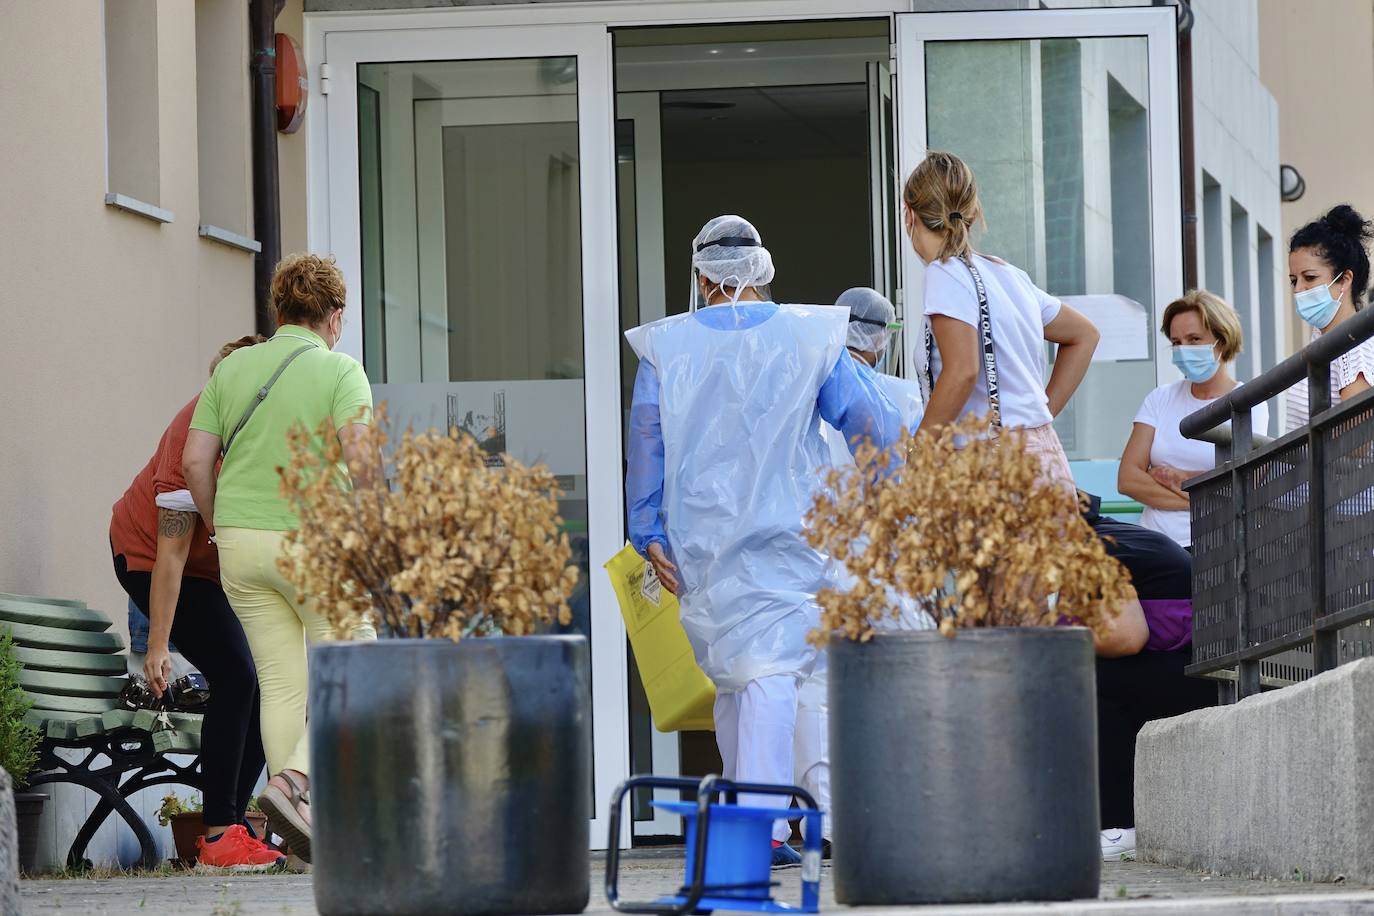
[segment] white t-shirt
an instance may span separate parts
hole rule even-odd
[[[1035,286],[1024,271],[1006,263],[975,254],[974,259],[987,293],[1000,390],[1002,423],[1005,428],[1034,428],[1052,423],[1045,387],[1045,353],[1044,328],[1060,313],[1061,302]],[[960,320],[977,330],[980,324],[977,291],[968,267],[959,259],[929,263],[925,275],[924,303],[926,316],[941,315]],[[989,409],[986,374],[982,369],[981,340],[978,352],[980,370],[973,390],[960,415],[985,415]],[[937,380],[943,364],[936,344],[931,357],[931,378]]]
[[[1340,400],[1340,390],[1351,384],[1362,375],[1367,383],[1374,385],[1374,338],[1363,342],[1351,350],[1332,361],[1330,373],[1331,391],[1331,403],[1334,407]],[[1290,432],[1305,425],[1309,419],[1308,386],[1305,379],[1283,392],[1284,433]],[[1314,341],[1321,336],[1321,330],[1313,329],[1311,339]]]
[[[1156,387],[1143,401],[1134,422],[1150,426],[1155,430],[1149,458],[1151,465],[1166,465],[1184,471],[1205,471],[1215,467],[1215,445],[1184,437],[1179,428],[1182,419],[1206,406],[1212,401],[1196,398],[1191,391],[1191,383],[1185,379]],[[1186,510],[1161,510],[1146,506],[1142,514],[1141,525],[1164,534],[1186,548],[1191,544],[1190,512]],[[1267,403],[1260,403],[1251,410],[1252,430],[1261,433],[1267,429],[1269,414]]]

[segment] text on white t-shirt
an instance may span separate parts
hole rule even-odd
[[[1002,424],[1008,428],[1034,428],[1053,422],[1045,389],[1045,351],[1044,328],[1060,313],[1060,301],[1036,287],[1024,271],[1007,263],[975,254],[974,262],[982,278],[988,301],[1000,393]],[[926,316],[940,315],[956,319],[976,329],[980,327],[979,306],[976,289],[969,267],[958,258],[929,263],[925,275],[924,303]],[[985,415],[989,409],[986,373],[980,370],[974,388],[960,415]],[[938,380],[943,363],[937,343],[931,355],[931,379]],[[981,343],[977,361],[982,369]]]

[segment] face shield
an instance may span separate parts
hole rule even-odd
[[[893,321],[888,324],[889,339],[887,347],[880,355],[876,372],[887,375],[897,375],[900,367],[900,359],[902,351],[901,340],[901,333],[903,326],[902,321]]]

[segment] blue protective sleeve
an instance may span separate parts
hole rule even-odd
[[[668,547],[662,516],[665,457],[659,406],[660,385],[653,364],[641,358],[636,378],[631,405],[627,457],[626,491],[630,540],[636,551],[646,557],[649,544],[657,541]]]
[[[818,404],[821,418],[841,432],[853,454],[864,437],[880,448],[886,448],[898,440],[902,425],[901,413],[878,383],[876,373],[865,364],[861,363],[843,351],[834,368],[821,389]]]

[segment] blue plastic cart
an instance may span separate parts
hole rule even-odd
[[[700,780],[637,775],[618,787],[611,802],[606,878],[606,898],[614,910],[621,913],[668,914],[708,913],[718,909],[762,913],[818,913],[821,863],[821,813],[813,797],[800,787],[737,783],[713,775]],[[666,788],[696,793],[694,802],[652,802],[655,806],[680,814],[686,819],[686,854],[685,882],[677,892],[652,901],[623,901],[618,894],[619,840],[621,815],[624,797],[637,788]],[[774,821],[801,816],[804,820],[800,907],[782,903],[772,899],[771,832]],[[796,797],[802,809],[752,807],[737,804],[739,793]]]

